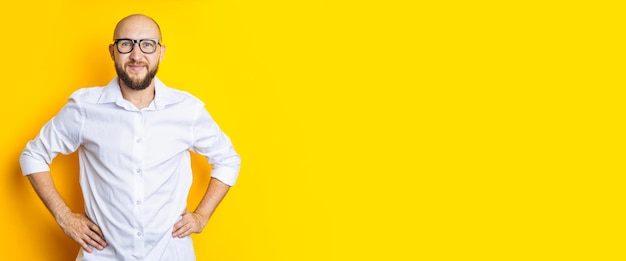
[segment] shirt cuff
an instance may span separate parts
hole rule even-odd
[[[215,178],[226,184],[226,185],[233,186],[235,185],[238,175],[238,170],[233,169],[228,167],[220,167],[222,168],[213,169],[211,172],[211,177]]]
[[[49,165],[36,159],[31,156],[26,154],[22,154],[19,159],[22,172],[23,175],[26,176],[34,173],[43,172],[48,172],[51,170],[50,169]]]

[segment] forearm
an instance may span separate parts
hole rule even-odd
[[[50,172],[40,172],[27,175],[34,189],[54,217],[56,221],[66,234],[82,246],[84,250],[90,253],[93,251],[92,247],[102,250],[108,245],[100,228],[90,220],[83,214],[73,213],[58,192],[53,182]]]
[[[40,198],[51,213],[57,222],[61,216],[71,212],[71,210],[62,198],[58,192],[55,186],[51,176],[50,172],[39,172],[27,176],[32,186]]]
[[[212,178],[207,189],[203,198],[197,207],[194,213],[199,214],[207,220],[204,222],[208,222],[208,220],[214,212],[217,207],[226,195],[230,188],[230,186],[226,184],[215,178]]]

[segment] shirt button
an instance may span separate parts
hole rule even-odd
[[[140,201],[136,201],[137,206],[138,205],[141,205],[142,202]]]
[[[142,141],[142,138],[139,138],[135,141],[138,143],[142,143],[143,139]]]
[[[141,236],[143,234],[141,232],[137,232],[137,236]]]
[[[138,173],[141,173],[143,171],[140,169],[136,169],[137,174]]]

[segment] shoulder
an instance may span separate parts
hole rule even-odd
[[[75,91],[70,95],[69,100],[72,101],[81,102],[92,103],[96,103],[101,96],[105,88],[106,87],[99,86],[95,86],[93,87],[89,87],[81,88]]]
[[[204,105],[204,102],[190,92],[178,89],[171,88],[174,94],[173,96],[183,100],[186,102],[188,102],[196,104]]]
[[[167,86],[160,84],[156,84],[156,95],[155,99],[157,103],[166,106],[177,104],[182,104],[194,106],[204,106],[204,102],[192,94],[186,91],[172,87]]]

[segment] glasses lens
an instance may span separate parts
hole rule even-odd
[[[154,40],[148,39],[144,39],[139,42],[139,45],[142,52],[147,53],[152,53],[156,51],[157,42]]]
[[[133,40],[129,39],[118,39],[117,41],[116,39],[116,44],[117,48],[120,53],[124,54],[132,52],[134,47],[135,43],[138,43],[140,49],[143,53],[150,54],[155,52],[159,41],[152,39]]]
[[[127,40],[123,39],[117,42],[117,47],[119,52],[122,53],[127,53],[131,51],[132,51],[134,45],[132,41],[131,40]]]

